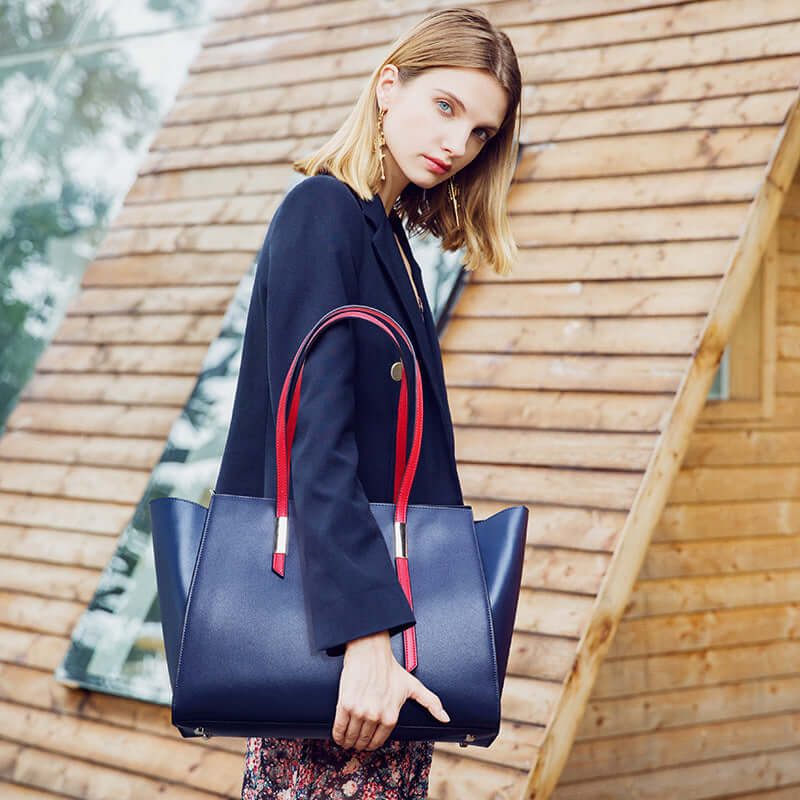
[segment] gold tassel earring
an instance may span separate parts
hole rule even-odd
[[[448,180],[448,193],[453,205],[456,223],[456,226],[459,227],[458,214],[458,206],[457,201],[458,187],[454,183],[452,177]]]
[[[383,131],[383,119],[387,110],[386,108],[382,108],[379,113],[378,118],[378,134],[376,140],[376,145],[380,159],[381,175],[381,179],[385,180],[384,166],[383,163],[384,156],[382,147],[385,143]]]

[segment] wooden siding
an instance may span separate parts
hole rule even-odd
[[[800,68],[800,11],[795,0],[571,0],[488,0],[480,5],[516,44],[524,74],[522,157],[508,204],[522,257],[508,279],[484,270],[472,275],[442,342],[464,496],[479,517],[517,501],[531,506],[525,576],[504,697],[502,734],[490,749],[437,745],[431,775],[431,799],[546,797],[556,783],[613,625],[597,615],[614,563],[644,555],[649,529],[624,537],[644,477],[667,428],[722,280],[737,249],[796,94]],[[51,675],[158,458],[239,280],[253,259],[298,156],[326,139],[344,119],[369,72],[396,36],[442,2],[409,1],[393,7],[361,1],[242,0],[225,5],[53,342],[43,356],[0,441],[0,710],[2,717],[0,792],[4,797],[239,797],[244,742],[237,739],[181,740],[164,707],[59,685]],[[722,779],[717,760],[724,757],[738,792],[767,787],[778,772],[797,782],[797,752],[757,743],[726,752],[730,723],[758,711],[764,719],[747,730],[750,743],[791,730],[800,692],[798,677],[778,670],[797,657],[792,636],[800,565],[791,562],[791,539],[800,525],[800,501],[788,490],[765,499],[750,495],[674,502],[664,510],[631,600],[641,611],[629,610],[617,633],[557,792],[627,798],[629,762],[651,771],[653,797],[669,797],[676,774],[687,787]],[[797,229],[788,224],[781,273],[778,392],[774,421],[716,438],[711,449],[735,459],[744,480],[780,461],[780,479],[797,480],[786,439],[776,437],[800,412],[796,302],[800,289]],[[686,469],[718,470],[708,449],[690,445]],[[765,599],[773,614],[757,624],[742,594]],[[715,743],[705,759],[680,738],[682,729]],[[725,542],[708,542],[708,526],[727,525]],[[800,208],[800,189],[793,189],[785,208]],[[645,682],[662,675],[660,689]]]
[[[595,686],[553,799],[680,797],[685,800],[738,796],[772,798],[800,796],[800,544],[799,486],[793,478],[800,460],[800,395],[798,337],[800,319],[796,269],[800,259],[800,179],[798,175],[778,224],[777,404],[794,411],[759,421],[709,422],[696,427],[666,507],[656,529],[608,656],[599,671]]]

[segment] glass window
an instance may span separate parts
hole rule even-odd
[[[729,347],[726,347],[724,351],[710,390],[708,395],[708,399],[718,399],[716,400],[728,399],[729,395]]]
[[[777,354],[777,278],[778,251],[777,232],[773,230],[767,241],[767,245],[760,264],[732,330],[700,418],[701,423],[727,422],[737,420],[770,418],[775,412],[775,365]]]
[[[116,211],[136,175],[137,168],[185,76],[201,38],[211,3],[162,2],[153,6],[143,0],[128,3],[52,2],[27,3],[16,0],[4,3],[0,21],[0,192],[0,430],[5,431],[6,421],[62,319]],[[97,19],[105,19],[103,41],[82,42]],[[128,21],[144,16],[150,22],[137,28]],[[118,38],[145,29],[150,33]]]
[[[135,178],[138,167],[186,75],[208,25],[215,0],[126,0],[125,4],[108,0],[5,0],[0,17],[0,353],[0,433],[5,432],[7,420],[74,297],[113,216]],[[122,652],[133,687],[141,686],[141,666],[160,641],[160,622],[134,526],[127,537],[122,537],[106,572],[128,577],[112,585],[102,582],[87,614],[105,622],[92,630],[98,646],[90,663],[99,674],[114,674],[119,657],[116,651],[122,636]],[[135,646],[131,649],[125,632],[94,611],[98,608],[118,610],[137,621]],[[72,645],[65,663],[80,664],[89,651]]]

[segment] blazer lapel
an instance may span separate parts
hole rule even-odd
[[[362,210],[375,226],[372,243],[377,259],[384,269],[400,298],[405,315],[405,326],[411,325],[414,335],[416,356],[422,367],[427,373],[437,405],[439,415],[448,439],[452,442],[452,433],[449,422],[449,416],[445,410],[445,400],[440,387],[440,374],[435,365],[435,357],[430,335],[431,328],[435,334],[435,325],[428,326],[420,311],[406,268],[399,251],[392,224],[385,212],[380,195],[375,194],[371,200],[366,202],[362,200]],[[431,314],[423,286],[421,294],[426,316]],[[412,270],[420,271],[412,255],[409,260]],[[422,286],[421,273],[417,279]]]

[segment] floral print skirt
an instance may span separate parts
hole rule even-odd
[[[409,741],[389,740],[375,750],[345,749],[331,739],[286,739],[249,737],[247,743],[241,800],[426,800],[434,741]]]

